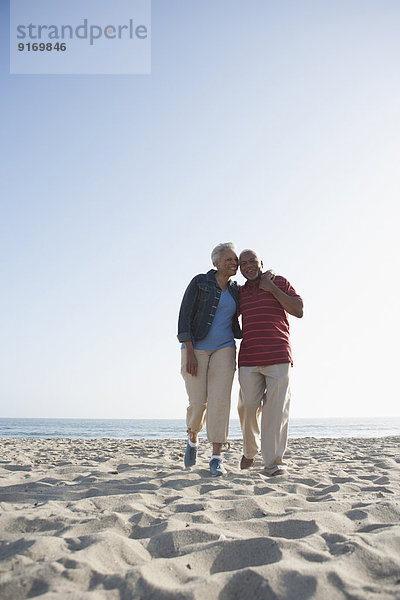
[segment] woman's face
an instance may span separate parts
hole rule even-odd
[[[228,249],[224,251],[220,254],[219,258],[216,262],[215,265],[218,271],[223,275],[228,276],[232,276],[236,274],[238,267],[238,258],[234,251]]]

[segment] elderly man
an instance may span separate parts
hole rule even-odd
[[[284,277],[276,275],[272,281],[269,275],[262,273],[263,264],[255,250],[242,250],[239,259],[240,271],[247,281],[239,290],[239,301],[242,318],[243,340],[241,344],[238,361],[240,389],[238,409],[243,436],[243,455],[241,461],[241,470],[254,466],[255,457],[259,450],[260,431],[258,417],[261,412],[261,450],[267,474],[272,476],[284,474],[286,469],[283,459],[287,443],[290,396],[289,381],[289,367],[293,364],[289,336],[288,313],[299,318],[303,317],[303,301]]]

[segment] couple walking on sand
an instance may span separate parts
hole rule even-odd
[[[238,259],[233,243],[221,243],[213,249],[211,257],[215,269],[195,276],[187,287],[181,305],[178,324],[178,338],[182,345],[181,373],[185,382],[189,404],[186,417],[188,437],[184,460],[185,466],[190,467],[196,463],[198,435],[206,423],[208,440],[213,444],[210,465],[211,476],[220,476],[226,473],[221,457],[222,447],[227,443],[232,384],[236,365],[236,353],[235,338],[242,339],[238,359],[240,388],[238,409],[243,438],[243,454],[240,465],[242,470],[252,467],[260,447],[260,429],[258,420],[261,413],[261,450],[267,474],[272,476],[284,473],[286,466],[283,459],[287,443],[290,396],[289,379],[289,367],[293,364],[290,344],[288,314],[301,318],[303,314],[303,301],[284,277],[269,272],[263,273],[263,263],[255,250],[242,250]],[[238,267],[246,280],[245,286],[240,286],[230,278],[236,274]],[[243,334],[238,320],[241,314]]]

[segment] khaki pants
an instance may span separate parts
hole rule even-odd
[[[240,389],[238,409],[243,436],[243,453],[246,458],[254,458],[260,448],[260,430],[258,420],[261,412],[261,450],[266,469],[271,473],[278,469],[286,467],[283,458],[287,444],[290,397],[289,378],[289,363],[255,367],[239,367],[239,374]]]
[[[186,418],[188,433],[201,431],[206,423],[207,427],[207,437],[210,442],[219,443],[226,442],[228,434],[232,384],[236,366],[236,350],[232,346],[212,351],[194,350],[198,363],[198,376],[191,376],[186,370],[186,349],[181,350],[181,373],[185,383],[189,404]]]

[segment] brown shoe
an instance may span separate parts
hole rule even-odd
[[[255,458],[247,458],[243,455],[241,459],[240,466],[241,470],[248,469],[254,466],[255,462]]]

